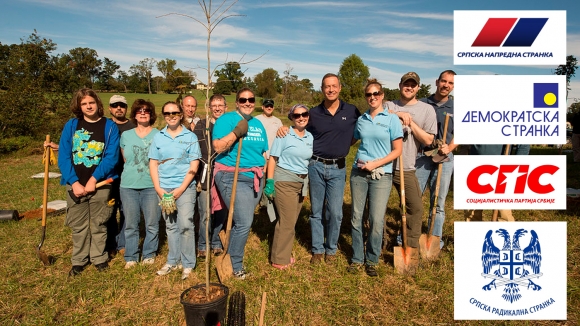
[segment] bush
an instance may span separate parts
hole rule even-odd
[[[5,154],[20,150],[26,147],[30,144],[34,142],[33,138],[29,136],[20,136],[14,137],[4,139],[0,139],[0,154]]]

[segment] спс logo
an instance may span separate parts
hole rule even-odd
[[[489,18],[479,34],[473,43],[471,47],[497,47],[501,46],[503,41],[503,47],[530,47],[548,20],[548,18],[520,18],[518,22],[518,18]],[[516,22],[518,23],[513,27]],[[508,33],[509,35],[506,40]]]

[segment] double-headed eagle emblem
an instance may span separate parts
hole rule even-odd
[[[504,229],[494,231],[505,240],[501,249],[495,246],[492,239],[493,231],[489,230],[485,237],[482,250],[482,257],[483,277],[493,279],[490,283],[486,284],[482,289],[488,291],[505,285],[503,299],[511,303],[518,300],[523,296],[520,294],[519,285],[524,286],[537,292],[542,288],[531,280],[543,276],[540,272],[541,260],[541,251],[540,244],[537,233],[533,230],[530,230],[531,238],[529,244],[525,249],[521,249],[519,240],[529,232],[523,229],[518,229],[510,239],[510,235],[508,231]]]

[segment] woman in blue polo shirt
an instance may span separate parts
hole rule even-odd
[[[275,138],[270,154],[267,171],[268,177],[264,192],[268,198],[273,198],[277,209],[278,216],[271,251],[271,260],[273,268],[285,269],[295,262],[291,256],[295,232],[295,225],[302,207],[303,200],[308,184],[307,180],[309,159],[313,156],[313,135],[305,129],[309,119],[308,107],[302,104],[295,104],[288,114],[288,118],[292,120],[294,124],[285,138]]]
[[[243,137],[242,147],[239,165],[240,170],[235,197],[233,215],[233,225],[230,236],[228,252],[230,255],[235,279],[245,279],[247,275],[243,265],[244,251],[250,228],[253,220],[254,210],[261,197],[261,182],[265,165],[265,158],[264,154],[268,148],[266,131],[259,119],[254,119],[251,115],[255,107],[255,97],[253,91],[248,88],[243,88],[236,93],[236,111],[224,114],[216,121],[213,131],[213,144],[215,149],[219,154],[216,158],[214,168],[214,183],[225,205],[229,205],[232,191],[239,139]],[[219,201],[215,200],[212,203],[212,212],[218,210]]]
[[[350,179],[352,203],[352,238],[353,256],[348,271],[352,273],[357,273],[365,263],[365,272],[372,277],[378,276],[376,269],[381,251],[384,222],[384,218],[392,184],[392,162],[402,153],[402,140],[403,134],[401,124],[397,116],[382,108],[384,96],[381,84],[375,79],[369,79],[365,88],[365,95],[369,108],[363,115],[359,117],[355,128],[354,137],[361,140],[352,169]],[[367,197],[368,202],[370,229],[366,245],[366,256],[364,247],[363,232],[363,215]]]
[[[150,169],[151,178],[157,195],[161,198],[166,194],[172,194],[175,201],[176,211],[169,214],[164,213],[169,251],[166,263],[156,274],[165,275],[176,269],[180,262],[183,266],[182,279],[186,279],[192,271],[196,264],[195,245],[195,235],[193,218],[196,194],[196,184],[194,179],[201,155],[197,137],[182,124],[184,118],[182,106],[172,101],[165,103],[161,109],[167,126],[155,135],[149,150]]]

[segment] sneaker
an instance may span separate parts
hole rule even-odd
[[[81,274],[84,269],[86,265],[73,265],[70,271],[69,272],[69,276],[71,276],[73,277],[78,275]]]
[[[194,268],[184,268],[183,270],[181,279],[184,280],[188,278],[191,273],[193,269]]]
[[[292,257],[289,264],[283,265],[272,263],[272,267],[282,270],[288,268],[295,263],[295,259]]]
[[[378,275],[376,268],[376,266],[372,265],[366,265],[365,267],[365,271],[368,276],[373,277],[377,277]]]
[[[236,272],[233,273],[234,278],[238,279],[239,280],[243,280],[250,275],[245,270],[245,269],[242,268],[240,271]]]
[[[176,268],[179,269],[183,269],[183,267],[181,263],[178,263]]]
[[[215,257],[220,256],[223,254],[223,249],[221,248],[214,248],[213,250],[212,248],[212,253]]]
[[[351,263],[347,268],[347,272],[353,274],[357,274],[361,271],[362,265],[363,264],[357,263]]]
[[[204,261],[206,258],[206,251],[204,250],[198,250],[197,259],[200,261]]]
[[[175,269],[176,269],[176,266],[171,265],[167,264],[165,264],[161,269],[156,272],[157,275],[161,276],[169,274],[169,273]]]
[[[143,259],[142,264],[145,265],[150,265],[154,264],[155,260],[155,257],[151,257],[149,258]]]
[[[325,255],[321,254],[314,253],[311,258],[310,263],[311,264],[318,264],[322,263],[323,257]]]
[[[333,254],[333,255],[326,254],[325,257],[325,262],[328,264],[330,264],[336,261],[336,255]]]
[[[130,261],[126,262],[124,269],[130,269],[136,266],[137,264],[137,262],[135,261]]]
[[[108,263],[106,260],[105,262],[98,264],[95,265],[95,268],[98,270],[96,271],[102,272],[108,269],[109,267]]]

